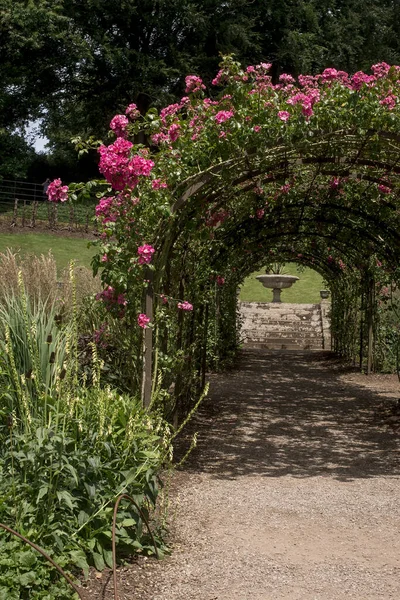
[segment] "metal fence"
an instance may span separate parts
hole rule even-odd
[[[0,222],[13,226],[34,228],[39,224],[44,224],[52,229],[66,228],[70,230],[74,229],[88,231],[93,226],[94,208],[94,203],[78,206],[49,203],[42,184],[21,181],[7,180],[0,180]]]

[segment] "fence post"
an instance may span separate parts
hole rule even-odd
[[[33,203],[32,208],[31,218],[30,225],[31,228],[34,228],[36,224],[36,218],[38,207],[38,201],[35,200]]]
[[[69,230],[73,231],[74,217],[74,205],[72,204],[70,205],[69,214]]]
[[[11,226],[15,226],[17,225],[18,209],[18,200],[16,197],[14,200],[14,206],[13,215],[12,219]]]
[[[26,209],[26,202],[25,198],[23,202],[22,217],[22,227],[25,227],[25,223]]]

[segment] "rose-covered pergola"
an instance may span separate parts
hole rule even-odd
[[[297,81],[285,73],[274,84],[269,75],[269,63],[243,68],[230,57],[226,57],[213,83],[219,95],[210,100],[201,79],[191,75],[186,78],[186,97],[158,112],[152,108],[144,117],[131,104],[124,115],[118,115],[110,122],[115,140],[100,147],[100,170],[106,180],[96,212],[101,233],[94,269],[99,270],[106,289],[99,297],[108,311],[129,323],[132,368],[141,362],[143,329],[145,341],[142,392],[146,406],[155,392],[173,409],[185,409],[203,384],[206,368],[234,355],[237,346],[237,288],[246,276],[271,260],[292,260],[319,270],[332,290],[332,325],[335,351],[352,356],[360,336],[360,303],[368,330],[369,362],[372,351],[374,307],[388,285],[399,281],[400,231],[400,68],[382,63],[373,66],[371,75],[361,72],[351,75],[331,68],[316,76],[299,76]],[[49,188],[49,199],[65,200],[65,189],[58,181]],[[95,185],[71,185],[70,196],[76,199]],[[133,379],[139,385],[141,368]]]

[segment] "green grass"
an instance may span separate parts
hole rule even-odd
[[[5,252],[6,248],[10,248],[14,251],[20,250],[22,255],[31,254],[37,255],[46,254],[51,250],[60,271],[68,266],[70,260],[76,260],[79,265],[90,267],[91,258],[94,254],[94,248],[88,248],[88,240],[69,237],[64,237],[48,234],[6,234],[0,233],[0,252]]]
[[[325,288],[321,275],[311,269],[307,268],[304,271],[298,272],[296,263],[286,263],[284,270],[285,274],[297,275],[300,279],[290,288],[282,290],[281,298],[283,302],[294,303],[318,303],[320,299],[319,291]],[[240,300],[250,302],[272,302],[272,290],[263,287],[261,283],[254,278],[258,275],[265,274],[265,270],[255,272],[246,279],[241,287],[240,296]]]

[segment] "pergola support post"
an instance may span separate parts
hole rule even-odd
[[[375,284],[373,278],[369,279],[368,296],[368,313],[367,317],[368,321],[368,348],[367,371],[367,375],[371,374],[373,365],[373,345],[374,315],[374,288]]]
[[[143,343],[143,362],[142,385],[142,403],[145,408],[149,407],[151,403],[152,389],[152,368],[153,346],[153,332],[151,327],[146,327],[144,330]],[[145,309],[147,317],[150,317],[150,324],[153,320],[153,273],[149,268],[147,275],[148,283],[146,293]]]

